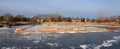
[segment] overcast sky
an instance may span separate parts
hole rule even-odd
[[[10,13],[14,15],[20,14],[30,17],[41,14],[47,14],[56,13],[57,10],[61,15],[65,16],[76,17],[85,17],[92,18],[96,18],[100,12],[100,11],[104,11],[106,15],[110,17],[111,16],[116,15],[120,15],[120,0],[0,0],[0,15],[2,15],[6,13]]]

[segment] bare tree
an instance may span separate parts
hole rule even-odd
[[[12,16],[13,18],[12,14],[8,13],[4,14],[4,21],[9,22],[13,21],[12,20]]]

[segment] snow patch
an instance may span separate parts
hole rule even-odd
[[[118,43],[120,40],[120,36],[114,36],[113,39],[103,41],[103,43],[94,47],[94,49],[100,49],[102,47],[109,47],[116,43]]]

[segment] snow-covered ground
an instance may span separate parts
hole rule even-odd
[[[71,25],[65,26],[42,26],[38,25],[40,26],[26,26],[18,27],[26,30],[40,30],[44,28],[85,28],[87,30],[85,31],[79,31],[81,33],[94,32],[105,32],[109,30],[106,30],[103,28],[94,27],[90,26],[92,27],[88,26],[90,27],[80,26]],[[78,33],[78,31],[64,31],[66,32],[56,32],[59,33]],[[28,32],[24,32],[23,34],[30,34]],[[37,33],[37,32],[36,31],[36,33]]]
[[[45,28],[79,28],[83,26],[75,26],[71,25],[73,26],[34,26],[30,28],[26,29],[27,30],[39,30]]]

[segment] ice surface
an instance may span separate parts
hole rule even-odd
[[[83,49],[101,49],[103,47],[109,47],[113,46],[113,45],[118,43],[119,42],[120,42],[119,38],[120,40],[120,36],[114,36],[113,39],[106,40],[102,41],[104,42],[98,45],[88,44],[81,45],[79,46]]]
[[[120,42],[119,38],[120,40],[120,36],[114,36],[113,39],[102,41],[104,42],[100,45],[95,46],[94,49],[100,49],[102,47],[109,47],[116,43]]]
[[[71,46],[71,49],[73,48],[73,49],[77,49],[76,47],[78,47],[78,49],[82,48],[82,49],[99,49],[103,47],[110,47],[113,46],[114,44],[119,44],[120,40],[119,32],[116,33],[116,32],[114,33],[114,32],[108,32],[106,33],[106,32],[103,32],[103,33],[98,33],[97,31],[96,33],[87,33],[87,34],[76,34],[76,33],[75,34],[70,34],[68,33],[68,34],[61,34],[61,33],[58,33],[58,34],[47,34],[47,33],[40,33],[40,34],[22,34],[22,35],[16,35],[15,36],[14,35],[12,36],[11,33],[13,33],[13,31],[12,31],[13,29],[9,28],[8,29],[0,28],[0,44],[2,43],[4,43],[4,45],[6,45],[9,46],[10,45],[10,46],[14,46],[15,45],[19,47],[20,45],[19,44],[26,46],[26,45],[29,46],[29,45],[32,45],[33,46],[33,48],[36,48],[34,47],[34,44],[35,46],[39,46],[40,45],[42,47],[42,46],[45,48],[47,48],[43,46],[45,44],[45,46],[47,45],[48,47],[51,46],[51,47],[54,49],[57,47],[57,48],[61,48],[61,49],[63,48],[64,49],[66,48],[66,49],[69,49],[70,47],[69,46]],[[33,28],[31,26],[28,25],[28,26],[16,26],[16,27],[21,27],[21,28],[30,29],[30,28]],[[110,39],[107,39],[105,40],[104,38],[103,40],[101,39],[103,35],[106,39],[107,37],[110,36]],[[94,31],[95,29],[99,29],[100,28],[88,27],[89,29],[93,29]],[[96,37],[98,40],[101,40],[100,43],[99,42],[97,42],[97,40],[92,37]],[[114,36],[111,36],[111,33],[115,34]],[[104,35],[104,34],[107,34],[108,36]],[[45,26],[43,27],[44,28],[44,27],[48,27],[48,26]],[[70,32],[70,33],[74,33],[74,32]],[[63,32],[63,33],[66,33],[66,32]],[[41,45],[41,42],[43,45]],[[96,44],[96,43],[99,43],[99,44]],[[55,46],[55,47],[52,47],[52,46]],[[83,44],[82,42],[84,42]],[[88,45],[87,43],[89,43]],[[89,35],[92,34],[92,35]],[[82,43],[82,46],[81,43]],[[11,44],[14,44],[14,45]],[[6,34],[8,34],[6,35]],[[99,34],[101,34],[99,35]],[[116,35],[116,34],[118,34]],[[99,38],[99,37],[101,37]],[[63,47],[61,48],[61,47]],[[38,27],[39,28],[39,27]],[[27,32],[26,32],[27,33]],[[98,36],[97,35],[98,35]],[[13,38],[14,37],[14,38]],[[97,38],[98,37],[98,38]],[[13,40],[14,39],[14,40]],[[102,42],[103,41],[103,42]],[[80,43],[81,42],[81,43]],[[102,43],[101,43],[102,42]],[[33,45],[32,45],[33,44]],[[0,45],[1,46],[1,45]]]

